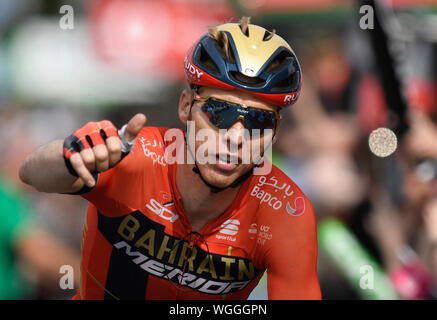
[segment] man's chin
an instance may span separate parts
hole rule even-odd
[[[228,167],[222,168],[218,163],[213,165],[208,165],[208,167],[201,169],[202,175],[206,181],[210,184],[220,188],[228,187],[232,184],[249,170],[251,168],[238,164],[233,164],[233,169],[229,171]]]

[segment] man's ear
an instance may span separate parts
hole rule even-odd
[[[281,120],[279,119],[278,118],[275,134],[273,138],[272,143],[272,144],[276,144],[275,143],[277,140],[279,133],[280,124]]]
[[[191,106],[192,100],[192,91],[186,89],[182,91],[179,101],[178,108],[178,112],[179,118],[184,125],[186,125],[188,120],[189,120]]]

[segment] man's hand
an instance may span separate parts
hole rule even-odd
[[[100,122],[90,122],[75,132],[64,140],[64,148],[63,153],[66,165],[72,175],[78,176],[88,187],[93,187],[95,183],[92,173],[97,172],[103,172],[113,167],[119,163],[124,156],[122,149],[130,149],[128,144],[132,143],[145,124],[147,120],[144,114],[139,113],[130,119],[124,131],[124,137],[120,137],[118,132],[114,125],[109,121],[105,120]]]

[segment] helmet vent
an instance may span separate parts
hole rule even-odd
[[[207,52],[203,46],[201,46],[200,49],[197,54],[196,59],[203,68],[203,69],[209,73],[219,76],[220,74],[219,68],[218,68],[216,64]]]
[[[259,77],[250,77],[236,71],[230,71],[229,74],[230,78],[236,82],[242,85],[247,85],[253,87],[260,87],[264,86],[265,82],[265,80]]]
[[[275,73],[282,69],[286,64],[291,63],[293,59],[291,53],[286,51],[282,51],[271,61],[267,67],[266,66],[265,72],[274,73]]]
[[[299,73],[295,72],[288,77],[278,82],[273,86],[271,90],[274,91],[280,91],[293,89],[293,91],[297,90],[298,78],[298,74]]]
[[[281,51],[283,52],[279,53],[267,67],[264,71],[272,74],[277,73],[281,70],[285,68],[291,68],[290,75],[286,78],[281,80],[274,84],[271,90],[276,91],[292,90],[296,91],[299,83],[299,67],[297,61],[290,52],[286,51]]]
[[[263,37],[263,41],[267,41],[269,40],[275,35],[276,31],[274,28],[272,32],[270,32],[267,30],[266,29]]]
[[[247,24],[239,24],[239,26],[242,32],[246,37],[250,37],[249,32],[249,28]]]

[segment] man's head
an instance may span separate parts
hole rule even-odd
[[[254,155],[254,148],[259,148],[261,157],[264,151],[272,142],[279,127],[279,110],[295,103],[299,95],[301,87],[301,73],[297,59],[288,43],[277,35],[261,27],[249,24],[249,18],[243,18],[238,24],[230,23],[210,28],[209,32],[201,37],[189,51],[185,59],[185,71],[189,88],[183,91],[179,103],[179,117],[186,126],[191,120],[195,127],[193,132],[197,135],[208,131],[212,134],[205,138],[208,142],[196,140],[195,146],[188,150],[196,157],[196,166],[202,179],[209,184],[221,188],[228,187],[254,168],[261,158]],[[197,161],[198,151],[202,148],[208,149],[204,153],[208,159],[207,163]],[[229,135],[222,134],[224,130],[239,130],[240,136],[234,132]],[[248,144],[250,149],[244,149]]]
[[[229,23],[213,27],[192,46],[185,57],[185,71],[187,82],[191,85],[210,87],[247,92],[261,99],[283,108],[294,104],[299,96],[301,88],[301,72],[298,60],[289,44],[282,38],[276,34],[256,25],[249,24],[250,18],[241,18],[240,23]]]
[[[265,142],[271,143],[274,135],[279,128],[279,123],[271,130],[259,130],[259,135],[255,130],[250,137],[250,130],[245,127],[244,118],[238,119],[227,129],[220,129],[212,122],[208,112],[203,111],[204,102],[193,100],[195,93],[190,90],[184,90],[181,96],[178,110],[181,121],[186,125],[191,121],[194,130],[189,133],[196,137],[195,144],[190,150],[195,156],[196,163],[203,178],[211,184],[220,188],[226,187],[251,170],[260,159],[256,154],[263,155],[263,150],[268,147]],[[262,112],[269,113],[273,115],[277,114],[277,107],[244,92],[206,87],[201,87],[198,91],[198,97],[210,97],[219,101],[224,101],[258,109]],[[202,141],[200,137],[205,137]]]

